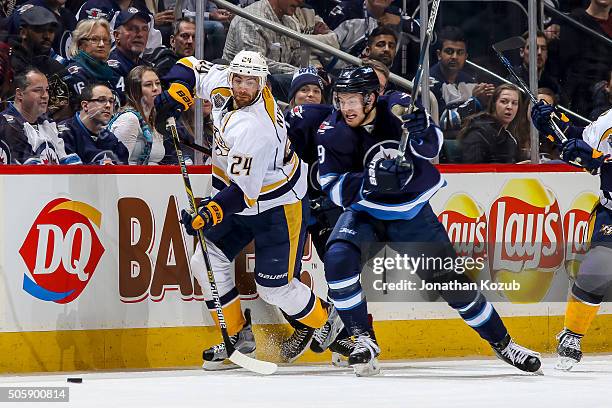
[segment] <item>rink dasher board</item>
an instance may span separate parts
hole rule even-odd
[[[102,167],[75,166],[56,168],[8,166],[0,170],[0,237],[0,292],[2,296],[0,314],[0,344],[20,358],[0,365],[2,371],[46,371],[74,369],[80,367],[106,368],[125,367],[162,367],[198,364],[202,346],[217,341],[217,332],[208,313],[204,311],[201,292],[190,270],[188,261],[194,249],[192,241],[178,226],[178,213],[188,205],[177,168],[162,166],[137,169],[128,166]],[[489,216],[492,204],[503,198],[504,187],[511,180],[539,185],[555,200],[560,219],[572,209],[577,196],[598,193],[599,179],[565,166],[440,166],[449,185],[439,191],[430,202],[436,214],[449,210],[448,201],[457,194],[469,197],[485,219]],[[480,354],[488,352],[445,304],[421,302],[375,303],[370,306],[381,342],[394,346],[383,355],[388,358],[451,356]],[[562,325],[563,303],[542,302],[533,304],[512,304],[500,296],[494,301],[516,337],[528,339],[535,346],[551,350],[554,334]],[[252,308],[257,334],[275,338],[288,333],[277,310],[262,302],[247,284],[240,288],[244,306]],[[612,305],[605,303],[593,327],[600,336],[593,336],[584,346],[590,351],[612,351],[609,335],[612,324]],[[314,251],[307,251],[303,269],[311,274],[315,291],[321,296],[326,290],[322,264]],[[191,167],[192,181],[196,196],[203,197],[210,191],[210,167]],[[435,346],[439,338],[464,332],[456,347]],[[252,275],[253,255],[244,253],[242,277]],[[564,286],[565,266],[562,262],[551,285]],[[278,353],[273,343],[258,350],[265,357],[275,357]],[[35,296],[56,296],[61,292],[65,299],[45,300]],[[322,357],[306,353],[303,361],[317,361]],[[73,289],[79,295],[66,303],[66,296]],[[78,259],[89,265],[81,269],[73,263]],[[131,258],[149,263],[144,268]],[[131,248],[136,244],[147,247],[143,250]],[[405,344],[404,338],[418,339]]]

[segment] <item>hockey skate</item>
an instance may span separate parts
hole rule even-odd
[[[559,357],[554,369],[568,371],[572,369],[576,363],[580,362],[582,357],[581,346],[581,340],[583,336],[575,333],[567,329],[563,329],[556,337],[559,342],[557,349]]]
[[[329,347],[329,348],[332,353],[332,365],[338,367],[348,367],[348,358],[355,348],[356,344],[352,336],[341,338],[342,339],[337,338]]]
[[[349,356],[348,361],[349,366],[353,367],[355,373],[358,377],[365,376],[372,376],[378,374],[380,371],[380,365],[377,358],[380,353],[380,349],[375,339],[367,333],[357,337],[355,341],[355,347]]]
[[[223,370],[239,368],[239,366],[229,361],[225,343],[221,343],[213,346],[203,351],[203,358],[204,362],[202,368],[208,371]],[[254,357],[256,345],[251,326],[251,321],[250,310],[246,309],[244,313],[245,323],[242,329],[236,334],[230,337],[230,341],[234,348],[247,356]]]
[[[293,362],[303,354],[308,348],[312,341],[315,329],[306,326],[302,327],[296,327],[292,335],[281,343],[280,350],[281,358],[287,362]]]
[[[315,330],[313,338],[310,347],[313,352],[320,353],[324,352],[336,338],[344,326],[336,309],[332,304],[329,309],[328,319],[324,326]]]
[[[509,364],[514,366],[523,371],[542,375],[540,354],[514,343],[509,334],[507,334],[506,337],[497,343],[490,343],[497,357]]]

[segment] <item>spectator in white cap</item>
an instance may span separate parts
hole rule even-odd
[[[298,105],[307,104],[320,104],[324,102],[324,87],[322,78],[319,76],[316,68],[312,66],[309,66],[304,68],[300,68],[293,76],[290,88],[289,97],[290,105],[292,108]]]

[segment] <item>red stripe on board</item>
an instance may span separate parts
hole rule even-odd
[[[83,165],[34,165],[30,166],[24,165],[0,165],[0,175],[35,174],[180,174],[180,167],[167,165],[156,166],[117,165],[113,166]],[[581,172],[584,170],[565,164],[545,164],[537,165],[527,164],[523,165],[507,164],[443,164],[436,166],[441,173],[534,173]],[[197,166],[188,166],[189,174],[211,174],[211,165]]]
[[[0,175],[33,174],[131,174],[180,174],[180,167],[168,165],[152,166],[120,165],[108,165],[104,166],[98,165],[51,165],[47,166],[43,165],[0,165]],[[211,174],[211,165],[205,165],[203,166],[188,166],[188,172],[191,174]]]
[[[523,164],[519,165],[513,164],[442,164],[436,166],[441,173],[532,173],[583,172],[584,170],[578,168],[567,164]]]

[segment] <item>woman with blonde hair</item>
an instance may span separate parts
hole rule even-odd
[[[113,118],[108,126],[112,133],[127,147],[129,154],[128,163],[141,165],[158,164],[164,158],[165,152],[162,134],[155,129],[155,118],[156,114],[154,100],[162,91],[160,80],[154,69],[147,66],[137,66],[131,70],[126,79],[126,104]]]
[[[72,41],[68,53],[73,62],[67,67],[71,76],[70,81],[75,95],[79,95],[88,83],[97,82],[107,83],[113,92],[120,97],[124,92],[124,81],[120,74],[107,64],[111,48],[111,30],[108,21],[104,19],[88,19],[80,21],[72,34]]]

